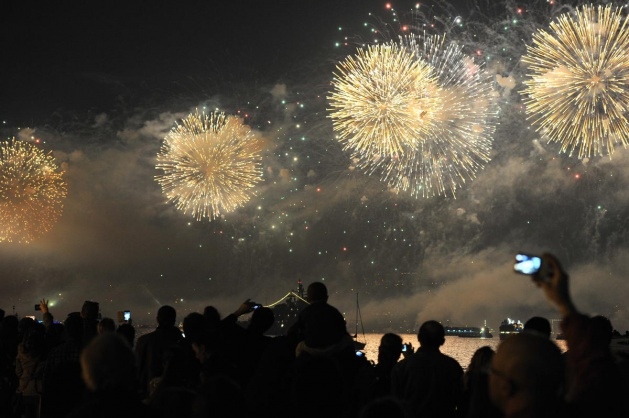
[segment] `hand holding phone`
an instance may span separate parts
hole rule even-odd
[[[523,253],[519,253],[515,255],[515,262],[513,268],[516,273],[527,275],[533,275],[537,274],[540,270],[542,266],[542,257]]]

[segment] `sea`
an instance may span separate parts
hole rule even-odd
[[[471,359],[476,350],[484,346],[488,346],[496,350],[500,342],[499,337],[489,338],[464,338],[456,336],[446,336],[444,345],[441,348],[441,352],[457,360],[463,369],[467,369]],[[362,350],[369,361],[377,362],[378,348],[382,334],[376,333],[359,334],[357,339],[361,342],[366,342],[366,347]],[[415,351],[419,346],[416,334],[399,334],[402,338],[404,343],[411,343]],[[565,340],[553,340],[563,353],[567,349]]]

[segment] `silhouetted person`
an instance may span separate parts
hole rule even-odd
[[[492,361],[489,383],[489,389],[490,397],[495,406],[502,412],[505,418],[516,417],[564,417],[565,410],[561,396],[561,391],[564,378],[564,362],[560,351],[556,345],[548,339],[540,336],[527,333],[518,333],[510,336],[501,342]]]
[[[80,354],[83,344],[83,333],[84,329],[83,320],[79,314],[75,313],[68,316],[64,322],[64,342],[52,349],[48,354],[44,371],[44,380],[42,398],[42,417],[63,417],[80,403],[85,390],[84,384],[81,377]]]
[[[83,319],[84,328],[83,335],[83,346],[86,346],[92,339],[98,335],[98,327],[99,303],[92,301],[85,301],[82,307],[80,314]]]
[[[523,327],[523,332],[530,332],[535,333],[546,338],[550,338],[551,334],[551,325],[548,319],[543,317],[535,316],[528,319],[525,323]]]
[[[462,397],[462,380],[463,370],[456,360],[440,352],[440,347],[445,341],[445,331],[443,326],[435,321],[427,321],[422,324],[418,333],[418,339],[420,346],[416,352],[402,360],[394,366],[391,377],[392,383],[392,394],[404,403],[409,417],[455,417]]]
[[[111,318],[106,317],[104,318],[103,318],[98,322],[97,331],[99,335],[105,332],[115,332],[116,330],[116,326],[114,320]]]
[[[324,350],[334,346],[351,344],[353,348],[353,342],[347,330],[345,320],[342,314],[334,307],[328,303],[328,293],[327,288],[322,282],[313,282],[308,286],[306,299],[309,303],[298,315],[296,326],[304,343],[297,350],[305,349]]]
[[[610,349],[608,336],[609,328],[606,321],[588,317],[577,310],[570,296],[568,275],[562,268],[558,260],[552,254],[543,254],[541,272],[532,277],[535,284],[543,289],[547,299],[556,305],[562,317],[561,327],[569,349],[566,356],[569,380],[567,384],[566,398],[571,416],[595,417],[603,411],[609,416],[629,416],[629,411],[626,410],[626,402],[622,402],[626,396],[621,375]]]
[[[375,396],[378,397],[383,397],[391,394],[391,373],[393,368],[399,360],[402,353],[403,341],[399,335],[392,333],[386,333],[381,338],[380,344],[378,348],[378,359],[374,368],[377,381],[376,385]]]
[[[220,314],[217,309],[213,306],[209,305],[204,308],[203,315],[207,320],[210,328],[216,328],[219,326],[221,319]]]
[[[406,418],[403,406],[397,399],[391,396],[386,396],[384,397],[377,398],[367,403],[360,411],[359,418]]]
[[[131,348],[134,348],[136,331],[133,325],[129,323],[122,323],[124,324],[120,324],[116,330],[116,332],[122,335],[128,343]]]
[[[146,397],[148,393],[148,384],[153,378],[161,376],[163,372],[164,362],[164,353],[169,347],[178,343],[182,338],[181,331],[175,326],[176,320],[176,311],[172,306],[165,305],[159,308],[157,315],[157,321],[158,325],[155,331],[144,335],[138,338],[135,349],[138,365],[138,369],[140,385],[140,389],[143,397]]]
[[[81,355],[82,377],[89,392],[84,401],[66,417],[71,418],[108,418],[112,417],[123,418],[147,418],[153,416],[150,409],[139,400],[138,393],[137,369],[134,353],[122,336],[112,332],[106,332],[96,337],[86,346]]]
[[[489,397],[489,392],[488,383],[492,360],[495,353],[491,347],[487,346],[483,346],[476,350],[463,376],[463,401],[459,409],[459,416],[463,418],[497,418],[501,417],[501,413],[492,403]]]
[[[351,394],[354,389],[355,377],[366,360],[359,360],[355,353],[353,340],[347,331],[344,317],[337,309],[328,303],[328,294],[326,286],[320,282],[312,282],[307,289],[307,300],[310,304],[300,311],[295,325],[302,340],[296,347],[296,357],[293,373],[291,397],[296,407],[309,399],[317,399],[317,403],[312,403],[303,413],[309,417],[321,416],[334,417],[346,416],[355,408]]]

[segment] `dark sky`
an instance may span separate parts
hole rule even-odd
[[[334,138],[325,98],[336,63],[373,35],[369,28],[384,28],[393,17],[385,2],[356,0],[248,1],[67,1],[43,2],[8,0],[0,3],[0,118],[3,138],[40,139],[66,171],[68,194],[62,218],[50,232],[30,245],[0,243],[0,307],[10,312],[14,305],[20,315],[31,314],[33,304],[43,297],[52,299],[60,317],[79,309],[84,299],[99,300],[104,316],[114,316],[117,310],[131,309],[138,320],[150,323],[160,304],[172,304],[182,316],[212,303],[227,315],[247,297],[265,304],[277,300],[301,281],[324,280],[331,289],[331,301],[351,318],[357,291],[367,329],[415,331],[418,323],[429,318],[464,325],[481,325],[485,319],[494,329],[505,316],[523,320],[534,315],[557,316],[527,278],[511,273],[514,252],[556,252],[572,273],[576,303],[586,311],[610,315],[621,329],[629,328],[624,302],[629,293],[624,276],[627,248],[629,154],[619,146],[612,159],[599,157],[584,161],[558,152],[557,144],[548,144],[527,123],[521,102],[523,40],[547,18],[548,10],[541,7],[521,15],[498,15],[494,1],[466,2],[466,12],[453,3],[420,4],[421,17],[408,22],[434,23],[471,50],[499,56],[503,64],[494,67],[500,112],[490,163],[452,197],[418,198],[391,190],[377,178],[356,170]],[[167,204],[155,180],[155,155],[173,124],[201,106],[247,116],[246,122],[265,138],[264,179],[249,204],[219,220],[198,222]],[[411,10],[416,2],[392,2],[397,12]],[[505,33],[498,29],[516,16],[521,22]],[[468,26],[454,27],[457,16]],[[510,1],[501,13],[518,5]]]

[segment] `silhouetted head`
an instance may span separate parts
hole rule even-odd
[[[399,400],[391,396],[386,396],[384,397],[376,398],[366,403],[360,412],[359,418],[378,418],[382,417],[393,418],[405,418],[405,412],[403,407]]]
[[[601,315],[591,317],[592,333],[593,341],[597,346],[602,347],[610,345],[613,331],[613,327],[610,320],[606,317]]]
[[[401,336],[397,334],[393,333],[385,333],[381,338],[379,347],[378,348],[378,363],[386,362],[388,361],[397,362],[402,352],[403,341]]]
[[[99,304],[98,302],[90,301],[85,301],[82,307],[81,311],[81,315],[84,319],[88,319],[95,320],[98,318],[99,308]]]
[[[18,333],[21,340],[27,332],[33,327],[36,322],[35,320],[29,317],[24,317],[18,320]]]
[[[209,326],[214,328],[218,326],[220,322],[221,318],[220,319],[220,314],[217,309],[213,306],[209,305],[204,308],[203,316],[207,319],[208,323]]]
[[[423,323],[420,328],[418,332],[418,340],[421,346],[425,348],[437,348],[444,344],[445,340],[445,329],[438,321],[430,320]]]
[[[483,346],[476,350],[471,359],[468,367],[466,372],[473,373],[485,373],[489,372],[491,365],[492,360],[495,352],[490,346]]]
[[[23,339],[23,344],[24,352],[29,354],[34,357],[41,355],[44,353],[46,337],[46,329],[44,325],[35,321],[33,325],[26,332]]]
[[[2,323],[2,335],[6,337],[17,337],[18,333],[18,326],[19,322],[18,318],[14,315],[8,315],[3,318]]]
[[[551,332],[551,325],[548,319],[543,317],[535,316],[529,319],[524,325],[523,330],[525,332],[530,332],[535,333],[546,338],[550,338]]]
[[[564,374],[564,361],[558,346],[548,339],[526,333],[512,334],[500,344],[492,361],[489,383],[489,394],[494,405],[503,411],[512,403],[520,406],[525,405],[532,408],[544,408],[552,406],[560,400]]]
[[[78,314],[69,314],[64,323],[64,329],[66,338],[69,338],[78,341],[82,340],[84,331],[84,322],[82,317]]]
[[[134,394],[137,389],[136,373],[137,373],[135,356],[130,347],[121,335],[107,332],[96,337],[83,349],[80,359],[83,379],[88,389],[94,392],[120,392]]]
[[[327,288],[324,283],[318,282],[313,282],[308,286],[307,291],[307,296],[306,298],[309,303],[318,302],[327,302],[328,298],[328,293]]]
[[[127,323],[123,323],[117,328],[116,332],[124,337],[124,338],[128,343],[130,347],[134,347],[135,333],[135,329],[132,324]]]
[[[255,333],[262,334],[268,330],[273,324],[275,319],[273,310],[267,307],[259,307],[258,309],[254,310],[248,327],[249,330]]]
[[[208,332],[210,328],[208,319],[203,315],[197,312],[192,312],[185,317],[183,321],[183,331],[186,339],[190,341],[196,340],[196,335]]]
[[[113,332],[116,330],[116,326],[114,320],[111,318],[107,318],[107,317],[101,319],[98,324],[98,333],[101,334],[104,332]]]
[[[163,305],[165,306],[160,307],[157,313],[157,322],[159,326],[174,326],[176,321],[176,310],[172,307],[168,305]]]

